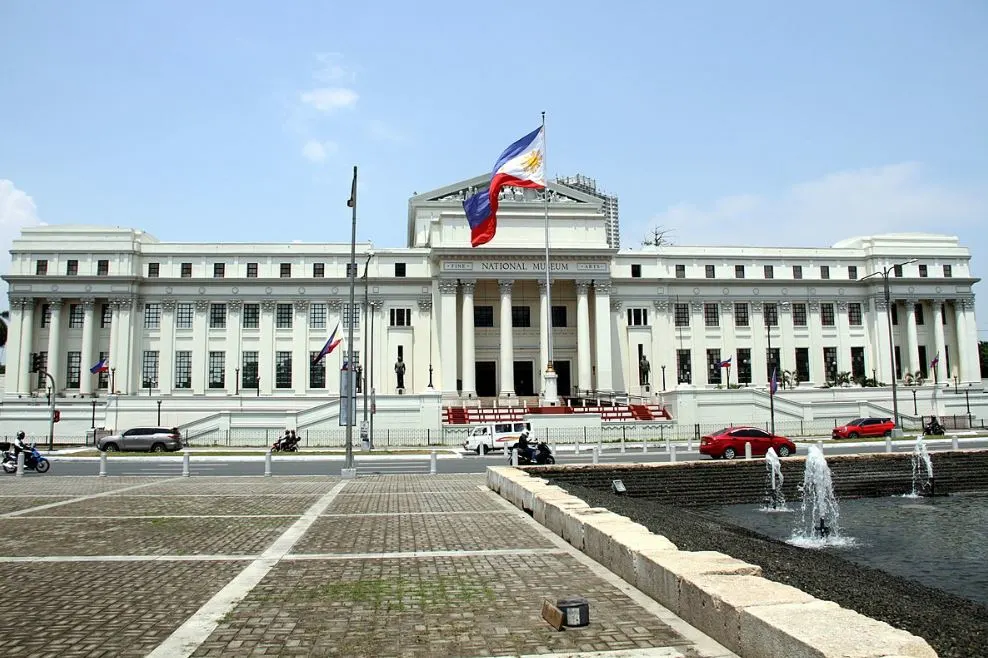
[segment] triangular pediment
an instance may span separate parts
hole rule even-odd
[[[489,186],[491,174],[478,176],[412,197],[410,204],[414,206],[423,204],[444,203],[459,205],[467,198]],[[601,205],[601,199],[569,187],[561,183],[549,181],[549,203]],[[500,196],[501,203],[542,203],[544,191],[540,190],[511,187],[505,187]]]

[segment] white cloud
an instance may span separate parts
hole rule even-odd
[[[317,80],[325,83],[354,82],[356,79],[356,73],[343,64],[343,55],[339,53],[320,53],[315,56],[319,62],[320,66],[313,76]]]
[[[674,242],[682,244],[825,246],[850,237],[888,232],[950,232],[981,220],[988,209],[988,188],[969,188],[933,182],[917,162],[905,162],[880,167],[836,172],[815,180],[798,183],[783,191],[773,194],[745,194],[726,196],[704,204],[682,202],[659,212],[649,224],[674,230]],[[629,227],[634,238],[628,244],[637,244],[649,228],[641,225]]]
[[[306,142],[302,149],[302,153],[305,158],[311,162],[318,163],[324,162],[330,154],[337,152],[338,148],[337,144],[331,141],[320,141],[312,139]]]
[[[15,238],[19,237],[22,227],[42,225],[37,215],[37,209],[33,199],[24,192],[16,187],[11,180],[0,179],[0,272],[7,274],[10,270],[11,260],[9,251]],[[7,307],[6,283],[1,283],[4,291],[0,305]]]
[[[359,97],[356,91],[345,87],[324,87],[301,92],[300,98],[303,103],[321,112],[331,112],[338,109],[350,108],[355,105]]]

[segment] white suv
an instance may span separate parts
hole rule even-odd
[[[183,446],[181,435],[176,428],[150,427],[138,427],[129,429],[119,434],[110,435],[100,438],[96,444],[97,449],[108,452],[121,451],[144,451],[159,452],[180,450]]]

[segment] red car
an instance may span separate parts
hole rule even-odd
[[[833,439],[886,436],[891,436],[895,423],[889,418],[869,417],[855,419],[842,426],[835,428],[832,432]]]
[[[761,429],[754,427],[729,427],[702,437],[699,452],[715,458],[734,459],[737,455],[745,455],[745,444],[750,442],[752,455],[763,456],[767,453],[768,448],[772,446],[779,457],[786,457],[796,453],[796,445],[786,437],[773,435]]]

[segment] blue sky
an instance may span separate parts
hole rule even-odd
[[[975,253],[975,274],[988,277],[988,129],[988,4],[980,0],[832,2],[796,8],[790,2],[534,2],[519,10],[482,3],[432,2],[103,1],[8,0],[0,5],[0,238],[6,246],[24,223],[94,223],[142,228],[164,240],[347,241],[349,169],[356,163],[362,172],[359,237],[383,246],[403,245],[408,196],[485,172],[504,146],[537,125],[540,111],[547,110],[549,175],[583,172],[620,197],[623,245],[636,245],[654,223],[666,227],[677,244],[827,245],[853,235],[899,230],[957,234]],[[979,299],[979,326],[988,329],[988,305]]]

